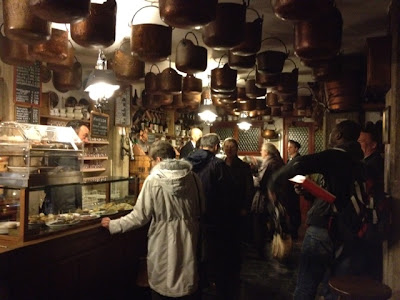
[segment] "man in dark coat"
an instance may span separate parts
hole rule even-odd
[[[211,133],[203,136],[200,141],[200,148],[196,151],[192,152],[186,159],[193,165],[193,170],[201,179],[206,198],[205,209],[205,213],[202,221],[204,245],[203,262],[203,287],[213,286],[215,283],[218,299],[231,300],[237,299],[237,289],[239,285],[240,261],[238,230],[240,207],[240,202],[233,178],[225,162],[214,155],[220,151],[220,139],[217,134]]]
[[[179,157],[181,158],[185,158],[192,152],[197,148],[196,145],[199,140],[202,136],[202,131],[198,128],[192,128],[190,131],[190,140],[184,145],[180,151],[180,153]]]
[[[338,212],[350,212],[354,210],[351,200],[355,180],[362,180],[363,170],[361,161],[363,154],[360,145],[357,141],[360,133],[360,126],[352,121],[346,120],[336,124],[329,137],[329,143],[332,148],[318,153],[298,157],[274,174],[268,185],[271,196],[274,197],[276,189],[296,175],[319,174],[324,177],[320,185],[336,196],[335,205]],[[330,266],[340,261],[346,261],[346,258],[352,257],[352,246],[356,240],[357,230],[352,222],[354,219],[340,220],[341,228],[338,235],[343,243],[339,247],[335,247],[334,242],[331,238],[328,228],[331,218],[334,214],[331,204],[316,197],[307,216],[307,223],[308,227],[303,241],[296,289],[294,295],[294,300],[305,299],[315,299],[318,285],[322,281]],[[341,270],[345,273],[351,270],[341,265]],[[336,270],[334,268],[331,273],[335,274]],[[332,260],[337,254],[336,261]]]

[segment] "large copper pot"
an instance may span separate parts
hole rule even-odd
[[[150,68],[149,72],[145,74],[145,89],[147,94],[154,94],[158,92],[159,92],[159,77],[160,71],[157,65],[153,64]],[[152,72],[152,67],[155,66],[156,66],[159,72],[158,75]]]
[[[284,20],[299,21],[312,19],[320,14],[325,12],[332,7],[332,0],[306,0],[308,1],[300,0],[271,0],[272,7],[276,16]]]
[[[256,55],[249,55],[245,56],[239,55],[234,54],[232,51],[229,51],[228,56],[228,63],[231,68],[237,70],[247,69],[251,69],[254,67],[256,59]]]
[[[259,88],[266,88],[278,86],[280,78],[280,73],[272,74],[271,72],[271,74],[260,72],[257,68],[256,71],[256,77],[255,81],[256,81],[255,85]]]
[[[107,0],[105,3],[101,4],[92,3],[90,9],[90,14],[84,20],[71,24],[71,38],[78,44],[84,47],[109,47],[114,43],[115,39],[116,18],[117,6],[115,0]]]
[[[256,58],[258,71],[264,73],[269,73],[273,74],[282,72],[285,60],[287,59],[289,53],[285,45],[280,39],[273,37],[270,38],[265,38],[262,42],[273,39],[278,41],[283,44],[284,48],[285,48],[285,52],[272,50],[268,50],[258,53]]]
[[[115,73],[117,80],[122,82],[131,83],[142,78],[144,78],[145,74],[145,63],[137,58],[136,56],[132,56],[129,52],[128,54],[119,49],[114,52],[113,69]]]
[[[245,92],[247,97],[251,98],[255,98],[265,96],[266,92],[266,89],[264,88],[258,88],[256,85],[256,80],[254,79],[247,79],[245,85]]]
[[[170,109],[177,109],[184,108],[185,106],[185,104],[183,102],[183,93],[181,94],[172,95],[173,99],[172,103],[165,105],[165,108]]]
[[[341,45],[342,35],[342,27],[343,23],[341,13],[336,7],[332,7],[327,13],[320,15],[312,20],[295,22],[294,27],[294,32],[295,36],[294,41],[294,54],[303,59],[326,59],[334,57],[339,53]]]
[[[308,95],[300,94],[298,92],[298,95],[295,101],[294,106],[295,109],[305,109],[312,106],[313,95],[311,89],[307,87],[300,87],[299,86],[298,91],[304,90],[308,90]]]
[[[89,15],[90,4],[90,0],[29,0],[29,4],[34,14],[43,19],[51,22],[62,23],[72,23],[81,20]]]
[[[198,78],[197,79],[194,75],[188,74],[187,76],[183,78],[183,82],[182,91],[184,93],[201,93],[202,91],[202,80]]]
[[[216,92],[232,92],[236,89],[237,71],[230,68],[228,64],[225,64],[223,68],[216,68],[211,71],[211,89]]]
[[[182,101],[185,106],[192,110],[198,109],[202,99],[202,94],[187,93],[183,93],[182,96]]]
[[[291,72],[281,72],[279,82],[275,88],[275,89],[278,93],[283,95],[292,94],[297,94],[298,82],[298,68],[294,68]]]
[[[159,0],[159,11],[161,19],[167,24],[173,27],[180,28],[194,28],[202,26],[207,24],[212,21],[216,19],[216,9],[218,0],[193,0],[189,1],[185,0]]]
[[[10,65],[31,66],[34,62],[34,58],[29,54],[28,49],[28,45],[17,41],[11,40],[6,37],[0,32],[0,57],[3,62]]]
[[[246,22],[245,27],[245,39],[238,45],[229,50],[235,55],[239,55],[243,56],[254,55],[260,50],[262,33],[263,19],[256,10],[250,8],[246,8],[252,10],[256,12],[258,17],[254,21],[250,22]]]
[[[166,60],[171,53],[172,35],[172,28],[168,26],[165,26],[157,24],[139,24],[133,25],[132,22],[131,28],[131,48],[132,54],[137,55],[141,59],[146,62],[157,62],[161,61]],[[143,7],[136,12],[131,20],[133,21],[138,12],[145,8],[159,8],[156,6],[151,5]]]
[[[340,79],[329,81],[324,82],[325,91],[328,101],[328,108],[333,111],[354,111],[359,109],[361,102],[361,85],[358,76],[354,74],[345,74]]]
[[[48,69],[60,72],[72,69],[73,66],[75,61],[75,48],[70,45],[68,48],[68,53],[67,58],[63,60],[59,60],[58,62],[54,63],[47,63],[47,67]]]
[[[279,101],[280,98],[279,95],[273,92],[268,92],[266,98],[266,102],[267,106],[272,107],[276,106],[280,106]]]
[[[177,73],[177,71],[170,67],[169,67],[165,69],[159,74],[159,88],[162,93],[169,94],[180,94],[182,91],[182,76]]]
[[[50,40],[45,42],[29,46],[29,53],[36,59],[44,62],[57,64],[61,60],[65,60],[68,56],[68,33],[69,32],[53,28]]]
[[[176,53],[176,58],[175,63],[178,70],[185,73],[192,74],[205,71],[207,67],[207,49],[198,45],[198,41],[196,35],[190,31],[185,37],[185,38],[180,41],[177,46]],[[192,40],[186,39],[189,33],[193,34],[196,40],[197,45],[193,44]]]
[[[75,62],[72,69],[71,70],[67,70],[60,72],[53,71],[53,84],[56,89],[61,92],[66,92],[70,90],[79,90],[82,86],[82,67],[80,63],[79,62]]]
[[[29,0],[3,0],[3,15],[5,35],[10,39],[29,44],[33,44],[46,41],[46,40],[50,39],[51,31],[51,23],[36,16],[33,13],[29,6]]]
[[[219,99],[218,101],[222,104],[229,104],[236,103],[238,96],[237,89],[236,89],[232,92],[216,92],[212,91],[212,97],[215,97]]]
[[[216,19],[203,27],[202,32],[203,41],[208,46],[217,50],[225,50],[237,46],[245,40],[245,28],[246,22],[245,18],[246,14],[246,4],[226,3],[217,3]]]

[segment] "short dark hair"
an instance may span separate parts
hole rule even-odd
[[[229,143],[227,142],[233,143],[236,147],[237,148],[238,148],[238,144],[237,139],[236,141],[233,137],[229,137],[225,139],[223,143],[225,146],[225,143]]]
[[[293,145],[298,149],[302,148],[301,147],[300,143],[294,140],[291,140],[291,139],[287,142]]]
[[[87,123],[80,120],[73,120],[69,121],[66,125],[66,127],[72,127],[77,133],[81,127],[84,126],[88,126],[88,124]]]
[[[200,147],[203,147],[212,148],[220,143],[220,138],[218,134],[214,133],[207,133],[209,134],[205,134],[200,140]]]
[[[169,142],[160,140],[153,143],[150,148],[149,155],[152,159],[157,159],[155,158],[159,157],[162,159],[173,159],[177,156],[173,147]]]
[[[337,124],[335,129],[340,133],[341,133],[342,137],[345,141],[357,141],[359,137],[361,130],[361,125],[351,120],[345,120]]]
[[[380,120],[375,123],[368,121],[365,125],[361,130],[362,132],[369,133],[371,137],[372,140],[378,144],[378,145],[382,143],[382,121]]]

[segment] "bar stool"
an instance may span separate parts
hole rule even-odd
[[[385,300],[390,298],[392,293],[391,288],[386,285],[374,280],[368,278],[356,276],[338,276],[340,277],[335,277],[329,280],[329,286],[332,292],[336,295],[338,295],[340,300]]]

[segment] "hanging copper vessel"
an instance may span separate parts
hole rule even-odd
[[[201,93],[202,91],[202,80],[198,78],[197,79],[194,75],[188,74],[187,76],[183,78],[182,92],[185,93]]]
[[[105,48],[111,46],[115,40],[116,17],[117,7],[116,0],[107,0],[105,3],[101,4],[92,3],[90,7],[90,13],[84,20],[77,22],[71,24],[71,38],[78,44],[84,47],[103,47]]]
[[[312,20],[295,22],[294,27],[294,54],[302,59],[327,59],[335,57],[339,53],[341,45],[343,20],[340,12],[336,7],[332,7],[327,13],[320,15]]]
[[[6,37],[0,32],[0,57],[3,62],[10,65],[31,66],[34,62],[34,58],[29,54],[28,49],[28,45],[17,41],[11,40]]]
[[[169,67],[165,69],[159,74],[159,80],[158,82],[160,91],[163,93],[168,94],[180,94],[182,91],[182,76],[177,73],[173,68]]]
[[[56,63],[48,63],[47,66],[48,69],[60,72],[67,70],[71,70],[74,64],[75,60],[75,48],[70,45],[69,44],[68,50],[68,54],[66,59],[62,60],[60,60]]]
[[[65,60],[68,56],[68,33],[69,32],[53,28],[52,31],[51,39],[45,42],[29,46],[29,53],[36,59],[44,62],[57,64],[61,60]]]
[[[173,99],[172,103],[169,104],[164,106],[165,108],[170,109],[177,109],[184,108],[185,106],[185,104],[183,102],[183,92],[182,94],[172,95]]]
[[[135,25],[131,24],[131,48],[132,54],[136,55],[142,60],[146,62],[157,62],[162,61],[166,59],[170,56],[171,52],[172,38],[172,28],[168,26],[165,26],[157,24],[139,24]],[[143,7],[136,12],[133,17],[131,23],[139,11],[146,8],[159,8],[156,6],[151,5]]]
[[[245,92],[247,97],[251,98],[255,98],[264,96],[265,98],[266,90],[265,88],[258,88],[256,85],[256,80],[254,79],[247,79],[245,85]]]
[[[245,37],[243,41],[238,45],[229,50],[235,55],[246,56],[250,55],[254,55],[260,50],[261,46],[262,29],[263,23],[263,17],[260,17],[257,11],[248,7],[247,9],[256,12],[258,17],[253,21],[251,22],[246,22],[245,27]]]
[[[150,68],[149,72],[145,74],[145,86],[146,94],[154,94],[159,92],[159,77],[154,73],[152,71],[153,66],[157,67],[159,73],[157,74],[160,74],[160,71],[157,65],[153,64]]]
[[[280,77],[280,73],[272,74],[264,73],[257,70],[259,69],[256,69],[256,77],[255,81],[256,81],[255,85],[259,88],[263,88],[274,87],[278,85],[279,83]]]
[[[285,44],[279,39],[275,37],[267,38],[262,41],[262,42],[273,39],[279,41],[285,47],[285,52],[280,51],[270,50],[263,51],[258,53],[256,57],[257,69],[260,72],[273,74],[282,72],[285,60],[286,60],[289,54]]]
[[[217,3],[216,19],[203,27],[202,34],[203,42],[210,47],[217,50],[225,50],[237,46],[244,41],[245,37],[246,13],[246,5],[243,1],[243,4],[229,3]]]
[[[56,89],[61,92],[66,92],[70,90],[79,90],[82,86],[82,67],[80,63],[79,62],[75,62],[72,69],[71,70],[67,70],[60,72],[53,71],[53,84]]]
[[[230,68],[228,64],[225,64],[223,68],[219,68],[219,67],[216,68],[211,71],[211,89],[216,92],[232,92],[236,89],[237,71]]]
[[[229,50],[228,55],[228,63],[231,68],[236,70],[251,69],[254,67],[256,60],[256,55],[249,55],[245,56],[239,55],[234,54],[233,52]]]
[[[300,0],[271,0],[271,4],[275,14],[279,18],[285,20],[296,21],[307,20],[312,19],[325,12],[331,8],[333,4],[333,0],[306,0],[308,1]]]
[[[90,4],[90,0],[29,0],[30,9],[32,10],[34,14],[44,20],[52,22],[61,23],[72,23],[83,19],[89,15]]]
[[[358,76],[351,74],[344,74],[340,79],[329,81],[324,82],[326,96],[328,101],[328,108],[333,111],[357,111],[360,107],[361,101],[361,85]]]
[[[216,9],[218,0],[193,0],[189,1],[185,0],[159,0],[159,10],[161,19],[167,24],[173,27],[180,28],[194,28],[202,26],[207,24],[212,21],[216,19]]]
[[[115,73],[117,80],[122,82],[131,83],[142,78],[144,78],[145,74],[145,63],[137,58],[138,57],[126,53],[119,49],[114,52],[113,69]]]
[[[185,38],[180,41],[177,46],[176,53],[176,58],[175,63],[176,67],[179,71],[184,72],[189,74],[193,74],[205,71],[207,67],[207,49],[198,45],[198,41],[196,35],[192,32],[190,32],[185,35]],[[191,33],[192,33],[196,41],[197,46],[190,40],[186,37]]]
[[[50,39],[51,31],[51,23],[36,16],[33,13],[29,6],[29,0],[3,0],[3,15],[5,36],[10,39],[22,42],[28,44],[33,44],[43,42]]]

